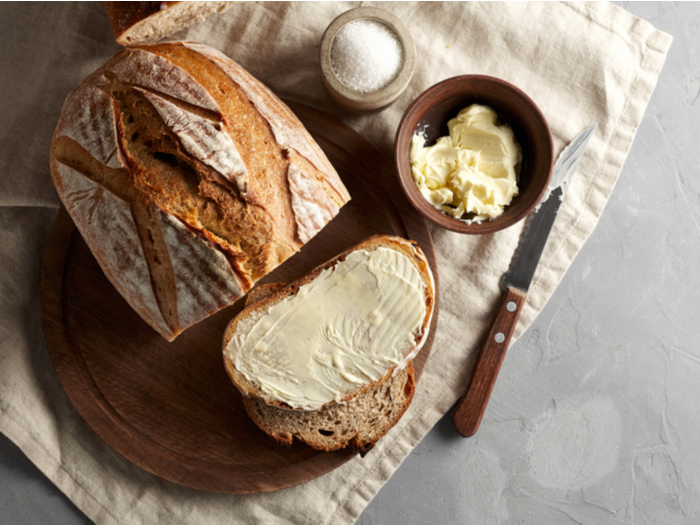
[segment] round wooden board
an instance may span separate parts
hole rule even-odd
[[[192,327],[170,344],[148,326],[128,305],[107,280],[64,208],[59,211],[44,256],[41,287],[42,319],[49,353],[60,381],[77,410],[96,433],[128,460],[156,475],[182,485],[206,491],[241,494],[273,491],[306,482],[337,468],[355,455],[352,451],[318,452],[296,442],[290,449],[278,446],[252,423],[244,409],[240,395],[224,371],[221,343],[226,324],[241,310],[243,299]],[[374,233],[395,234],[416,241],[426,254],[438,282],[434,247],[426,225],[403,197],[392,164],[360,135],[335,119],[301,104],[288,104],[306,126],[338,171],[352,198],[335,219],[293,257],[260,282],[290,282]],[[414,363],[418,378],[422,372],[431,348],[437,321],[438,300],[436,288],[436,306],[429,339]]]

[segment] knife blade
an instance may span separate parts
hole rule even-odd
[[[504,357],[540,259],[561,204],[574,174],[597,125],[595,124],[582,131],[561,153],[555,163],[547,193],[538,207],[528,218],[513,256],[508,271],[504,275],[502,283],[504,291],[496,316],[477,358],[467,390],[454,409],[452,415],[453,424],[462,436],[467,437],[474,435],[479,427]]]

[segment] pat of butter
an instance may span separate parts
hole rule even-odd
[[[515,139],[512,129],[507,124],[499,124],[497,115],[490,107],[474,104],[464,109],[453,119],[448,122],[449,136],[439,138],[435,145],[424,147],[425,138],[419,133],[414,134],[410,154],[413,178],[422,194],[433,206],[454,217],[478,221],[496,218],[518,193],[518,174],[522,157],[520,146]]]
[[[345,260],[324,271],[315,279],[301,287],[296,294],[250,316],[240,324],[226,349],[235,366],[249,380],[257,384],[268,398],[286,403],[294,408],[314,410],[331,401],[341,401],[347,394],[383,377],[390,368],[403,365],[410,359],[420,335],[426,311],[423,282],[417,269],[405,255],[395,250],[380,247],[369,251],[360,250],[350,253]]]

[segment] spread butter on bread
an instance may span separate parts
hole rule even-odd
[[[229,323],[223,338],[224,361],[230,377],[242,394],[247,411],[259,427],[280,442],[289,444],[296,439],[320,450],[335,450],[349,445],[366,451],[398,421],[410,404],[415,389],[412,361],[426,341],[434,307],[434,283],[429,266],[422,252],[414,243],[398,237],[379,235],[370,238],[340,255],[307,275],[248,306]]]
[[[333,167],[295,115],[268,89],[225,55],[207,46],[189,41],[126,48],[84,81],[67,97],[53,138],[50,157],[52,178],[62,201],[108,279],[141,317],[168,340],[244,295],[262,277],[295,253],[336,215],[350,197]]]

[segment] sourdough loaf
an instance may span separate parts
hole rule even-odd
[[[335,450],[349,445],[362,451],[370,448],[398,421],[410,404],[415,388],[412,361],[427,339],[434,303],[434,283],[428,263],[419,248],[409,241],[391,236],[374,236],[347,251],[298,280],[260,299],[261,293],[250,299],[258,302],[250,304],[229,323],[224,336],[223,349],[225,366],[234,384],[243,395],[244,404],[253,421],[264,431],[281,443],[289,444],[296,439],[320,450]]]
[[[66,99],[52,142],[50,158],[52,177],[61,200],[108,278],[139,315],[168,340],[174,339],[181,331],[231,303],[249,291],[255,282],[293,254],[336,215],[349,196],[333,167],[293,113],[269,90],[221,52],[194,42],[176,42],[127,48],[80,84]]]
[[[117,42],[124,46],[152,43],[156,43],[177,31],[202,21],[210,15],[223,12],[235,2],[217,1],[152,2],[114,1],[106,1],[104,5]]]

